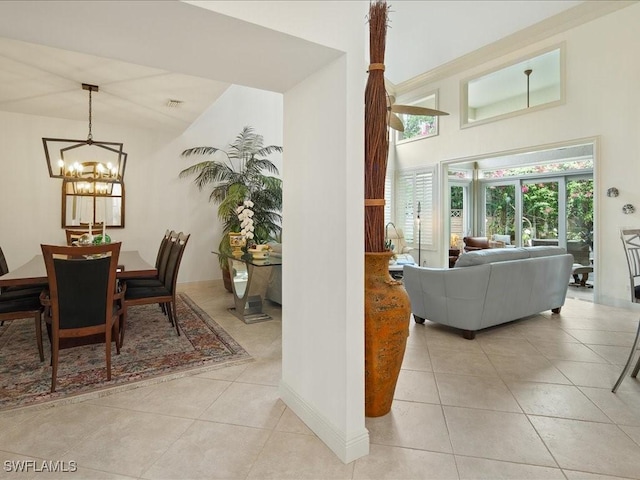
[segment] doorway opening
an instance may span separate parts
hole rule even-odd
[[[484,236],[507,248],[546,245],[561,246],[574,256],[574,265],[580,273],[567,280],[570,286],[567,296],[593,301],[595,278],[593,271],[595,250],[594,239],[594,178],[595,148],[594,141],[551,148],[532,149],[521,153],[492,155],[459,160],[445,163],[445,191],[448,196],[448,231],[450,248],[463,248],[462,241],[463,236]]]

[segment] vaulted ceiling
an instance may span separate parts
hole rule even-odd
[[[0,110],[84,121],[88,116],[88,93],[80,88],[82,83],[98,84],[101,90],[92,96],[94,121],[181,132],[186,128],[225,91],[232,81],[240,81],[245,85],[283,92],[340,52],[178,1],[122,1],[117,2],[59,1],[0,2]],[[397,84],[411,79],[583,3],[579,1],[399,1],[392,2],[386,55],[387,77]],[[128,45],[137,52],[144,51],[148,60],[145,66],[129,62],[125,58],[115,59],[99,56],[100,46],[90,44],[93,30],[113,29],[113,42]],[[288,65],[280,65],[270,53],[288,51]],[[158,67],[164,64],[162,56],[171,57],[176,71]],[[286,81],[275,73],[281,68],[287,69]],[[138,31],[138,38],[127,38],[127,31]],[[182,101],[177,107],[166,106],[170,100]],[[92,18],[91,22],[82,21],[88,16]],[[247,45],[258,46],[248,50]]]

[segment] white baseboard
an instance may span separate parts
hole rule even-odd
[[[347,438],[344,432],[339,430],[311,405],[310,405],[288,386],[285,382],[281,380],[279,388],[280,397],[307,426],[337,455],[340,460],[346,464],[351,462],[361,457],[369,454],[369,432],[364,426],[362,431],[351,435]]]

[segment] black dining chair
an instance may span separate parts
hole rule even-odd
[[[41,302],[50,312],[45,318],[52,348],[52,375],[51,392],[55,391],[57,378],[58,362],[61,339],[104,335],[106,354],[107,380],[111,380],[111,343],[115,340],[117,353],[120,353],[120,334],[119,329],[121,318],[126,315],[126,306],[123,301],[124,291],[118,284],[116,274],[121,243],[116,243],[82,247],[41,245],[49,283],[49,290],[41,294]]]
[[[640,229],[621,229],[621,237],[626,257],[629,275],[631,301],[635,303],[640,303],[640,285],[636,284],[640,276]],[[627,361],[621,373],[612,390],[615,393],[622,382],[631,366],[640,341],[640,321],[639,321],[636,335]],[[640,369],[640,356],[630,376],[636,378]]]
[[[32,317],[35,322],[36,339],[39,353],[40,360],[44,361],[43,345],[42,340],[42,308],[39,298],[39,293],[36,295],[30,295],[24,296],[20,294],[16,295],[16,292],[5,292],[0,295],[0,327],[6,321],[18,320]]]
[[[31,296],[34,295],[39,297],[40,292],[47,287],[47,282],[41,284],[26,286],[18,286],[0,287],[0,294],[7,292],[21,292],[16,294],[17,297]],[[1,247],[0,248],[0,276],[7,274],[9,270],[5,255]]]
[[[42,308],[39,299],[40,293],[47,287],[47,283],[30,286],[18,286],[0,287],[0,326],[4,325],[5,321],[27,318],[33,316],[36,323],[36,332],[41,331],[41,312]],[[0,246],[0,276],[7,274],[9,270],[6,258]],[[42,342],[38,342],[38,346],[41,360],[43,360]],[[38,338],[41,338],[41,333]]]
[[[178,239],[178,232],[167,230],[164,235],[161,241],[156,258],[155,266],[157,273],[155,276],[130,279],[127,282],[129,288],[146,287],[158,287],[164,285],[164,279],[170,251],[170,245]]]
[[[180,335],[175,299],[178,274],[181,261],[187,243],[190,235],[179,232],[174,241],[170,241],[168,248],[168,255],[165,272],[162,278],[162,285],[150,286],[130,286],[128,281],[125,296],[125,303],[128,309],[132,306],[156,303],[163,304],[167,315],[172,325],[174,324],[178,335]]]

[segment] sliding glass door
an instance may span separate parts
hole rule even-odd
[[[517,214],[519,210],[519,202],[516,194],[517,182],[512,181],[508,183],[490,183],[484,184],[483,193],[484,214],[483,215],[484,235],[491,238],[494,235],[508,235],[511,239],[512,245],[517,237],[516,220]]]
[[[509,235],[512,245],[522,246],[555,245],[564,247],[576,257],[576,263],[590,264],[589,254],[593,251],[593,178],[589,175],[575,175],[544,178],[514,179],[507,181],[484,181],[482,190],[483,194],[482,202],[484,209],[481,215],[482,234],[490,238],[494,235]]]
[[[568,252],[574,255],[574,262],[589,266],[592,262],[593,242],[593,202],[594,198],[593,179],[589,177],[575,177],[570,179],[566,183],[566,228],[567,248]]]
[[[522,246],[543,245],[559,245],[559,239],[564,238],[561,233],[563,229],[559,223],[559,219],[564,217],[561,213],[564,209],[560,201],[559,190],[561,182],[557,180],[530,180],[521,182],[522,206]]]

